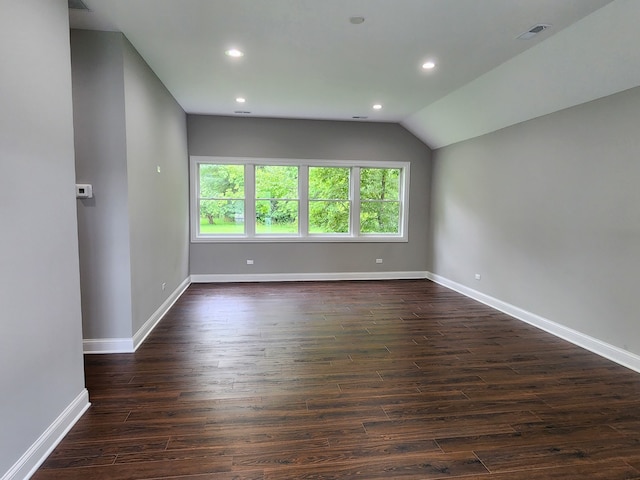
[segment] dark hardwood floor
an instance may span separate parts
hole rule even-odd
[[[423,281],[321,282],[268,284],[192,284],[135,354],[86,356],[86,379],[92,406],[36,473],[34,480],[65,479],[188,479],[192,480],[269,479],[403,479],[407,480],[448,478],[472,480],[640,479],[640,375],[430,282]]]

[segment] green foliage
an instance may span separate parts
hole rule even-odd
[[[361,168],[360,173],[360,196],[361,200],[360,213],[360,229],[362,233],[398,233],[399,228],[400,208],[399,196],[400,192],[400,169],[370,168]]]
[[[244,234],[244,224],[226,221],[222,218],[215,219],[214,223],[209,223],[208,219],[204,218],[200,218],[200,234],[212,234],[216,235],[221,234]]]
[[[256,217],[258,225],[287,224],[293,224],[297,225],[298,213],[298,201],[272,200],[256,200]],[[258,227],[257,232],[261,231]]]
[[[360,229],[361,233],[369,234],[374,233],[398,233],[399,229],[400,207],[400,203],[388,201],[366,201],[361,203],[360,214]]]
[[[244,165],[226,165],[200,164],[199,170],[200,186],[200,198],[206,198],[217,199],[226,198],[239,199],[244,198]]]
[[[374,168],[362,168],[360,171],[360,194],[361,200],[399,200],[400,173],[400,169]]]
[[[244,224],[232,222],[228,222],[223,219],[216,219],[214,224],[210,224],[206,218],[202,218],[200,222],[200,234],[221,235],[236,234],[240,235],[244,234]],[[292,224],[287,224],[283,225],[277,224],[272,224],[274,225],[264,226],[258,225],[259,233],[286,234],[297,233],[297,226]]]
[[[226,165],[200,164],[199,168],[200,210],[200,217],[205,217],[210,224],[214,224],[215,220],[221,218],[227,221],[235,220],[240,218],[244,219],[244,165]]]
[[[309,167],[309,199],[332,200],[349,200],[349,191],[350,169],[345,167]]]
[[[244,165],[221,165],[199,164],[199,211],[203,222],[200,229],[201,233],[236,233],[244,231],[245,213],[245,196]],[[298,186],[299,166],[259,165],[255,167],[256,233],[298,233],[299,201]],[[309,167],[309,233],[349,233],[351,200],[349,195],[351,167]],[[393,168],[360,168],[360,233],[398,233],[400,214],[400,191],[401,169]]]
[[[288,224],[296,224],[297,231],[298,207],[298,167],[292,166],[280,166],[262,165],[256,167],[255,173],[256,187],[256,219],[259,225]],[[260,227],[256,230],[260,233]]]
[[[325,201],[311,200],[309,203],[309,227],[310,233],[349,233],[349,221],[350,203],[347,201]]]
[[[298,167],[294,166],[284,166],[260,165],[255,167],[256,199],[298,199]]]
[[[309,228],[311,233],[349,233],[350,204],[349,199],[350,169],[345,167],[309,167]]]

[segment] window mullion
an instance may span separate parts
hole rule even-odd
[[[298,220],[299,230],[299,234],[304,237],[308,236],[309,232],[309,169],[308,165],[300,165],[298,172],[298,196],[299,200],[298,212],[299,216]]]
[[[245,164],[245,234],[249,237],[255,237],[256,233],[256,195],[255,172],[255,164]]]
[[[350,197],[351,203],[351,212],[350,227],[351,235],[356,237],[360,235],[360,167],[352,167],[351,172],[350,187],[351,193]]]

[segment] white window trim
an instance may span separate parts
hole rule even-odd
[[[339,242],[343,243],[360,242],[408,242],[409,193],[410,177],[410,163],[397,161],[328,160],[275,158],[244,157],[190,156],[190,219],[191,243],[281,243],[294,242],[323,243]],[[200,219],[198,210],[199,186],[198,166],[202,163],[245,165],[245,234],[206,235],[197,233]],[[268,235],[255,233],[255,180],[254,165],[282,165],[299,167],[299,209],[298,216],[299,234]],[[308,167],[348,167],[354,169],[355,174],[351,176],[351,221],[349,234],[308,234]],[[396,234],[354,234],[359,228],[360,215],[359,180],[359,168],[401,168],[402,176],[400,182],[400,200],[402,207],[400,213],[400,232]]]

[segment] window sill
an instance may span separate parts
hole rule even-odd
[[[250,237],[242,235],[230,235],[223,237],[192,236],[191,243],[397,243],[408,242],[408,237],[395,235],[383,236],[379,235],[363,236],[355,236],[341,235],[329,236],[317,235],[301,236],[297,235],[285,236],[275,236],[263,235]]]

